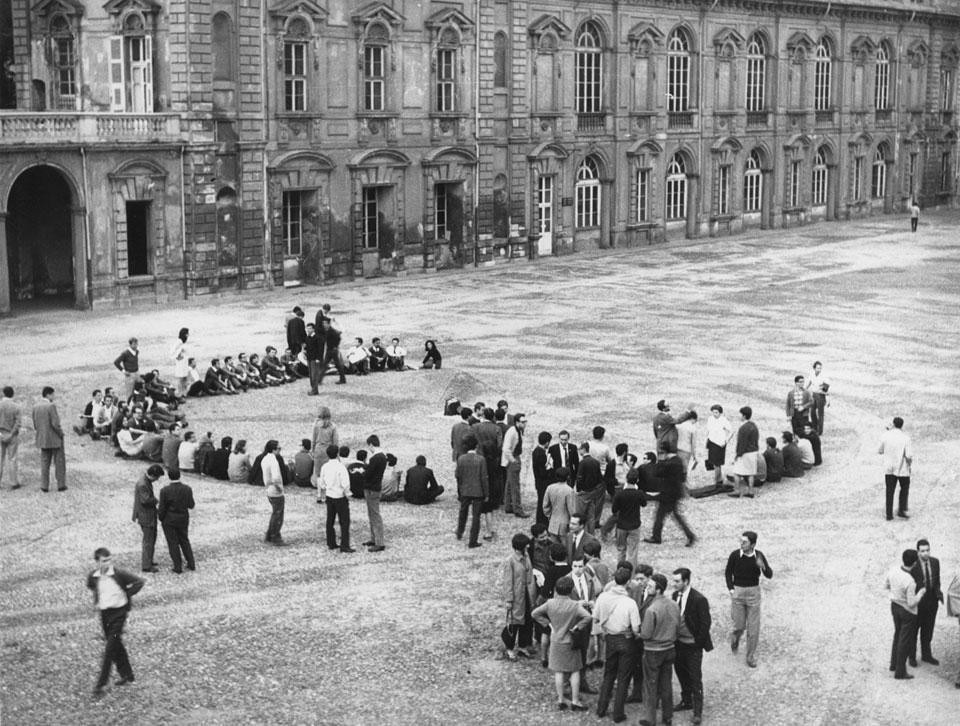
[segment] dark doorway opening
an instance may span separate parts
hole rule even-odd
[[[126,206],[127,238],[127,254],[128,276],[139,276],[151,274],[150,263],[148,226],[150,213],[150,201],[127,201]]]
[[[8,268],[12,306],[22,305],[26,301],[46,299],[72,305],[74,286],[73,232],[71,214],[72,193],[69,185],[60,172],[50,166],[37,166],[24,171],[13,184],[8,201],[6,228],[8,245]]]

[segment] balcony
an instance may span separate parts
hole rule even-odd
[[[181,140],[180,117],[176,114],[145,114],[66,112],[0,112],[0,144],[32,144],[118,142],[124,143],[173,142]]]
[[[817,127],[830,126],[834,125],[835,121],[835,113],[834,109],[819,109],[815,111],[815,122]]]
[[[694,126],[694,113],[691,111],[686,111],[682,112],[668,112],[668,128],[672,130],[692,130]]]
[[[768,125],[769,117],[769,113],[766,111],[747,111],[746,116],[746,121],[747,127],[753,128],[756,127],[765,127]]]
[[[603,134],[606,130],[606,113],[577,113],[577,131],[580,133]]]

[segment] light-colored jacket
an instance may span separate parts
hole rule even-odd
[[[500,588],[502,600],[506,609],[506,619],[507,625],[516,624],[524,624],[526,617],[526,608],[528,603],[532,606],[536,597],[536,584],[533,574],[533,568],[528,556],[524,553],[513,551],[503,566],[501,573]]]
[[[894,427],[884,433],[881,439],[878,453],[883,456],[885,474],[903,477],[910,476],[913,455],[910,438],[907,434],[900,429]]]
[[[18,435],[22,423],[20,407],[10,398],[4,397],[0,399],[0,440],[9,441]]]
[[[35,404],[32,413],[32,417],[36,435],[36,446],[40,449],[57,449],[63,447],[63,433],[59,416],[55,404],[51,401],[45,398]]]

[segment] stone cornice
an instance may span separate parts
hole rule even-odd
[[[905,22],[910,21],[929,24],[960,25],[960,8],[953,10],[941,6],[915,5],[895,0],[704,0],[620,0],[618,4],[624,10],[633,7],[663,9],[667,7],[697,7],[708,17],[725,11],[736,10],[765,16],[828,17],[836,19],[875,20]]]

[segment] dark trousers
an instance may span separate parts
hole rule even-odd
[[[543,481],[535,481],[535,486],[537,494],[536,519],[536,522],[546,525],[549,523],[549,519],[543,511],[543,502],[546,490],[549,485],[549,482]]]
[[[144,571],[152,568],[154,561],[155,546],[157,535],[157,525],[147,526],[141,524],[142,536],[141,561],[141,566]]]
[[[616,681],[616,689],[614,697],[613,717],[618,718],[625,715],[624,710],[630,680],[636,666],[637,654],[637,646],[635,640],[624,635],[606,634],[604,638],[606,646],[606,656],[602,684],[599,690],[599,698],[597,708],[598,713],[605,713],[613,691],[614,681]]]
[[[662,537],[663,524],[666,517],[671,514],[689,540],[695,539],[695,535],[681,514],[678,501],[666,500],[659,500],[652,533],[652,539],[659,542]]]
[[[932,658],[931,644],[939,603],[936,597],[928,592],[918,603],[917,626],[910,653],[915,660],[916,656],[916,645],[919,638],[921,649],[921,657],[927,659]]]
[[[58,488],[61,490],[66,488],[65,479],[65,454],[64,450],[61,446],[60,448],[40,448],[40,455],[41,490],[45,491],[49,491],[49,475],[51,463],[53,464]]]
[[[350,523],[349,502],[347,497],[335,498],[327,497],[326,502],[326,536],[328,548],[334,549],[338,547],[334,522],[339,521],[340,531],[340,549],[346,549],[350,547],[349,535]]]
[[[318,385],[322,384],[322,381],[331,362],[333,362],[339,375],[339,380],[345,383],[345,371],[339,353],[339,348],[330,348],[326,349],[323,361],[320,367]]]
[[[826,400],[826,395],[822,393],[813,393],[813,406],[811,410],[812,416],[812,421],[814,429],[818,435],[822,435],[823,431],[824,423]]]
[[[893,515],[893,503],[894,495],[898,481],[900,485],[898,504],[898,513],[905,513],[908,508],[908,501],[910,481],[910,477],[899,477],[895,475],[885,474],[886,494],[886,517],[890,519]]]
[[[794,435],[799,436],[803,434],[804,425],[809,422],[807,411],[799,411],[795,410],[792,415],[791,420],[791,425]]]
[[[911,220],[911,230],[912,232],[916,232],[918,224],[918,218],[916,217],[912,217]]]
[[[182,571],[183,559],[186,562],[188,569],[195,569],[194,556],[188,534],[188,522],[164,522],[162,526],[171,559],[174,571]]]
[[[527,613],[527,621],[522,624],[510,624],[504,627],[501,633],[501,639],[507,649],[512,650],[518,647],[528,647],[532,645],[533,639],[533,632],[532,623]]]
[[[270,542],[281,540],[281,531],[284,520],[285,504],[285,496],[269,496],[268,500],[271,506],[271,513],[265,538],[265,541]]]
[[[321,370],[321,361],[317,360],[309,360],[310,391],[316,393],[319,383],[322,379]]]
[[[645,650],[643,657],[644,681],[644,719],[651,724],[656,724],[656,714],[658,702],[662,710],[662,718],[664,723],[672,722],[673,706],[672,679],[672,668],[675,658],[675,649],[671,647],[663,651],[655,651]]]
[[[115,664],[120,678],[133,679],[133,673],[126,650],[122,641],[122,634],[128,611],[125,607],[100,610],[102,628],[105,639],[105,647],[97,687],[101,688],[107,684],[110,675],[111,665]]]
[[[916,637],[917,617],[896,603],[891,603],[891,608],[894,625],[894,632],[891,653],[890,669],[895,671],[895,677],[901,677],[907,675],[906,662]]]
[[[463,497],[460,502],[457,531],[457,537],[461,538],[465,530],[468,513],[472,514],[469,542],[469,544],[477,544],[480,530],[480,512],[483,499],[479,497]]]
[[[676,647],[675,671],[681,688],[681,702],[692,706],[694,716],[702,716],[703,702],[703,692],[702,669],[703,649],[691,643],[685,643],[678,641]]]

